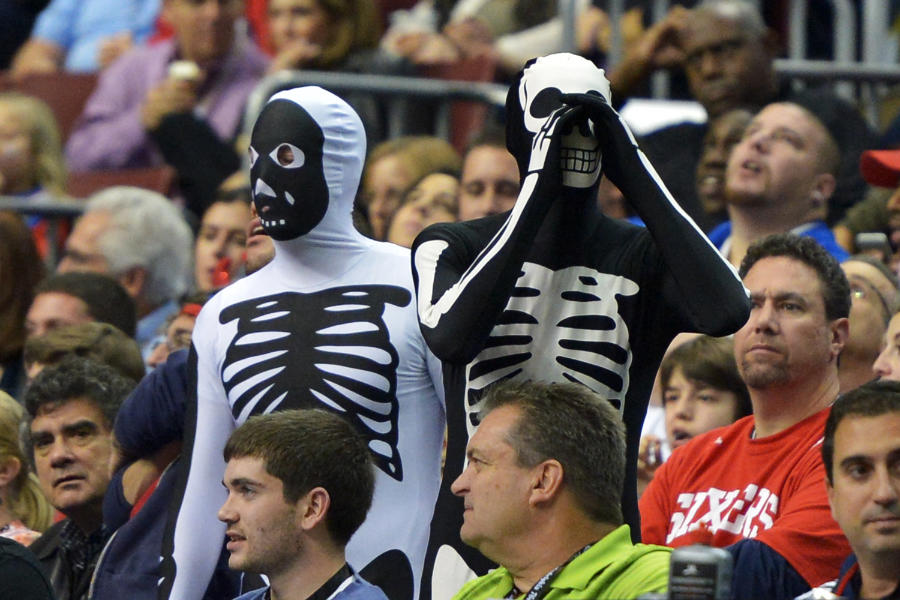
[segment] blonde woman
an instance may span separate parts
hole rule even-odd
[[[0,195],[29,196],[41,192],[56,196],[63,195],[65,187],[66,173],[61,144],[61,137],[56,120],[51,110],[42,100],[16,92],[0,92],[0,180]]]
[[[22,420],[23,408],[5,392],[0,392],[0,536],[12,539],[27,546],[40,536],[52,523],[53,510],[41,490],[36,476],[30,472],[19,440],[19,425]]]

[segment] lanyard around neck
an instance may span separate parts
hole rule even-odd
[[[523,600],[541,600],[550,592],[550,584],[557,574],[576,558],[590,548],[593,544],[588,544],[569,557],[566,561],[559,565],[539,579],[526,594]],[[513,600],[522,593],[514,586],[511,591],[505,596],[504,600]]]

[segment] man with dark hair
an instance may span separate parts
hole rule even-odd
[[[625,476],[625,428],[615,409],[608,402],[584,386],[570,383],[503,382],[495,385],[485,396],[480,425],[467,446],[468,466],[452,485],[453,493],[463,498],[464,510],[461,538],[501,567],[467,584],[454,598],[460,600],[517,597],[525,593],[548,599],[565,598],[576,588],[580,597],[624,599],[666,590],[670,554],[668,548],[631,543],[629,526],[622,523],[621,492]]]
[[[735,360],[749,391],[754,414],[695,438],[672,455],[656,473],[640,501],[643,541],[677,547],[699,542],[727,548],[735,560],[732,598],[791,598],[834,577],[848,549],[846,540],[830,513],[822,481],[824,473],[818,450],[825,421],[839,390],[837,360],[848,338],[849,284],[837,261],[812,239],[791,234],[777,234],[751,245],[739,270],[752,301],[749,321],[735,335]]]
[[[459,220],[464,221],[502,213],[512,208],[517,198],[520,187],[519,170],[514,156],[507,150],[504,130],[498,126],[488,126],[468,144],[463,158],[457,202]]]
[[[117,281],[103,274],[91,272],[71,272],[50,275],[39,284],[35,291],[35,296],[26,316],[26,328],[28,337],[38,336],[58,327],[96,321],[107,323],[115,326],[129,337],[134,338],[136,330],[136,310],[134,301]]]
[[[344,549],[350,538],[363,522],[371,505],[375,484],[374,466],[365,442],[345,420],[333,413],[318,409],[284,411],[252,418],[233,432],[223,450],[227,465],[223,481],[229,496],[217,515],[227,526],[229,565],[232,569],[264,574],[271,586],[243,594],[239,600],[304,600],[310,598],[386,600],[384,593],[355,574],[347,564]]]
[[[853,552],[845,562],[832,590],[843,598],[900,598],[900,465],[900,383],[893,381],[878,381],[866,384],[842,396],[835,402],[825,426],[822,455],[826,476],[826,486],[832,513],[847,537]]]
[[[57,365],[44,369],[27,390],[25,404],[31,418],[29,442],[33,449],[36,472],[43,490],[52,505],[67,517],[54,525],[30,546],[49,576],[57,600],[78,600],[87,598],[92,574],[107,536],[102,526],[102,503],[110,478],[109,470],[113,447],[112,427],[118,408],[134,384],[109,367],[80,357],[70,357]]]

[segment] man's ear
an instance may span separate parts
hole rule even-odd
[[[831,513],[832,517],[835,518],[834,499],[835,494],[832,482],[831,483],[826,475],[825,481],[825,485]]]
[[[815,178],[812,194],[813,198],[819,201],[827,203],[835,191],[836,185],[836,179],[834,175],[830,173],[819,173]]]
[[[529,504],[533,506],[552,501],[559,493],[562,487],[564,472],[562,465],[556,459],[548,459],[539,464],[533,469],[532,486]]]
[[[837,357],[843,349],[849,337],[849,318],[840,318],[832,321],[830,325],[831,335],[831,343],[833,356]]]
[[[297,510],[296,514],[297,524],[305,531],[310,531],[323,522],[330,507],[330,495],[323,487],[315,487],[304,495],[299,499],[296,506]]]
[[[132,298],[138,298],[141,294],[148,278],[148,273],[146,268],[139,266],[135,266],[130,268],[118,277],[118,281]]]

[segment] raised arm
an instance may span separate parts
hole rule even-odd
[[[600,143],[603,159],[603,172],[622,192],[644,222],[666,267],[666,279],[662,282],[664,298],[673,300],[698,332],[716,336],[731,334],[745,323],[749,313],[749,298],[734,269],[726,262],[698,227],[676,202],[637,143],[629,128],[619,115],[602,97],[591,94],[569,94],[563,96],[564,102],[585,111],[596,128],[595,134]]]
[[[540,177],[544,164],[558,164],[559,136],[554,134],[574,111],[562,107],[553,122],[534,144],[541,152],[543,163],[537,163],[525,178],[516,203],[497,230],[498,216],[459,224],[431,226],[421,233],[413,244],[412,263],[420,325],[428,345],[439,359],[454,362],[468,362],[479,352],[510,297],[526,256],[547,212],[560,193],[561,180],[556,170],[554,177]]]

